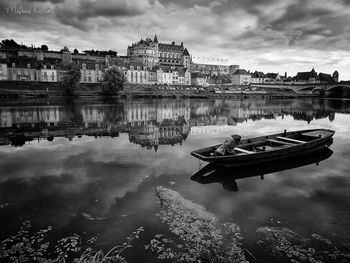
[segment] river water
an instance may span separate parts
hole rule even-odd
[[[315,233],[343,244],[350,243],[350,163],[350,101],[307,99],[227,100],[146,100],[94,101],[77,100],[69,101],[1,101],[0,108],[0,219],[2,226],[0,232],[1,241],[15,232],[23,220],[30,220],[34,227],[41,228],[52,226],[57,237],[77,233],[84,238],[98,236],[97,246],[106,249],[120,243],[139,226],[143,226],[145,230],[140,239],[126,255],[128,262],[156,262],[153,253],[144,250],[144,246],[155,234],[167,231],[167,227],[159,221],[157,214],[161,208],[154,195],[154,187],[163,186],[176,191],[185,198],[204,207],[223,221],[232,221],[240,227],[248,247],[254,252],[256,241],[253,236],[257,226],[269,222],[276,222],[306,237]],[[205,165],[189,154],[193,150],[220,143],[230,134],[240,134],[243,138],[281,132],[285,129],[293,130],[323,128],[335,130],[334,141],[330,148],[334,152],[328,155],[316,165],[317,160],[299,167],[265,174],[263,180],[258,176],[237,179],[233,188],[219,180],[206,183],[190,179],[192,175]]]

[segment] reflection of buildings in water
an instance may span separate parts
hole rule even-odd
[[[118,115],[118,110],[113,106],[106,110],[104,106],[69,107],[59,106],[39,106],[37,107],[5,107],[0,109],[0,116],[1,120],[0,124],[1,144],[11,144],[15,146],[22,146],[26,141],[30,141],[34,139],[46,139],[51,141],[56,137],[65,137],[71,140],[76,136],[80,137],[86,135],[97,137],[104,136],[109,136],[114,137],[119,136],[120,129],[119,124],[111,123],[107,120],[106,115],[111,110],[113,114],[113,118]]]
[[[105,136],[117,137],[122,132],[128,132],[131,141],[148,148],[156,148],[160,145],[167,144],[171,145],[180,144],[185,140],[190,132],[197,133],[220,131],[242,122],[249,120],[271,119],[280,116],[290,115],[295,119],[309,121],[321,118],[328,118],[331,122],[335,117],[335,113],[328,109],[327,103],[313,100],[300,101],[296,100],[286,100],[280,101],[276,100],[206,100],[202,101],[178,100],[149,100],[147,101],[131,101],[110,105],[82,105],[76,104],[64,106],[46,106],[0,107],[0,144],[8,144],[9,138],[15,137],[22,143],[24,135],[29,141],[36,138],[54,139],[52,137],[63,136],[71,139],[76,136],[88,135],[96,137]]]
[[[147,124],[140,126],[139,127],[135,126],[129,132],[129,141],[138,144],[142,146],[142,148],[145,147],[148,149],[150,149],[154,148],[155,151],[157,151],[159,143],[159,128],[151,122]]]
[[[159,145],[169,145],[182,144],[182,141],[186,139],[190,131],[190,127],[189,123],[190,117],[190,109],[188,100],[182,101],[160,101],[149,104],[145,104],[133,101],[125,105],[125,109],[127,118],[126,122],[127,122],[129,133],[129,140],[144,147],[157,151]]]
[[[47,126],[55,126],[59,123],[60,119],[60,107],[56,106],[49,106],[45,107],[38,107],[40,108],[35,107],[17,108],[2,108],[0,111],[0,119],[1,117],[0,126],[2,128],[19,128],[29,126],[33,127],[37,123],[45,124]]]
[[[86,106],[81,109],[82,118],[85,128],[87,128],[90,126],[101,127],[101,125],[105,120],[105,115],[104,108],[100,107]]]

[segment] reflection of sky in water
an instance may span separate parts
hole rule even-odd
[[[158,208],[153,195],[153,186],[164,185],[180,192],[184,197],[203,205],[224,220],[232,220],[246,229],[260,222],[273,218],[283,222],[293,229],[308,233],[327,233],[327,231],[341,235],[349,235],[349,226],[350,208],[348,201],[350,197],[349,161],[350,145],[348,138],[350,128],[350,115],[337,113],[334,121],[330,122],[327,118],[314,120],[309,124],[305,121],[295,120],[290,116],[279,117],[270,120],[248,121],[213,132],[191,133],[182,145],[168,146],[163,145],[156,151],[143,149],[138,145],[130,143],[127,134],[122,134],[116,138],[106,138],[94,139],[90,137],[75,138],[70,142],[65,138],[56,138],[53,142],[35,141],[18,148],[7,146],[0,147],[0,193],[1,203],[10,203],[7,207],[0,210],[2,223],[6,223],[10,227],[0,232],[5,235],[9,229],[23,219],[28,218],[40,226],[53,225],[66,231],[90,231],[100,233],[102,242],[114,242],[124,237],[138,226],[142,225],[153,229],[159,227],[154,214]],[[234,133],[247,137],[289,130],[306,129],[319,127],[337,130],[331,148],[335,152],[330,158],[320,163],[267,175],[263,181],[256,177],[237,180],[239,191],[234,193],[225,191],[219,183],[203,185],[190,180],[190,176],[198,170],[199,161],[189,155],[192,150],[221,142],[227,136]],[[82,212],[104,220],[89,221],[81,216]],[[175,185],[170,185],[169,181],[174,181]]]

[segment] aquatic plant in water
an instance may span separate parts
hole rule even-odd
[[[161,205],[161,209],[159,215],[161,221],[167,224],[172,234],[170,237],[163,234],[157,234],[145,248],[157,253],[159,259],[165,260],[168,262],[246,262],[243,250],[240,246],[240,242],[241,238],[238,226],[232,223],[221,224],[214,215],[207,211],[201,206],[185,199],[176,192],[172,190],[162,187],[156,187],[155,193]]]
[[[319,263],[322,262],[350,262],[350,254],[334,246],[330,240],[317,234],[312,234],[313,241],[302,237],[290,229],[281,227],[260,227],[257,229],[258,239],[258,244],[262,245],[268,254],[269,253],[279,259],[289,259],[289,261],[294,263],[301,262]]]
[[[29,221],[25,221],[22,225],[17,233],[4,240],[0,244],[0,262],[14,262],[23,263],[27,262],[52,263],[63,263],[67,262],[80,263],[112,263],[127,262],[122,256],[122,254],[126,249],[131,248],[133,241],[138,238],[143,229],[142,227],[139,228],[129,236],[124,244],[116,246],[111,249],[106,253],[101,250],[96,251],[92,248],[98,238],[94,237],[86,241],[84,245],[80,236],[75,234],[65,237],[57,241],[52,245],[54,249],[50,249],[50,244],[47,240],[47,235],[52,230],[52,226],[35,232],[31,231],[31,226]]]

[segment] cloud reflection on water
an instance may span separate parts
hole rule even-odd
[[[310,124],[303,120],[297,120],[289,116],[243,122],[218,132],[190,133],[187,139],[180,145],[163,145],[155,152],[130,143],[127,133],[115,138],[104,137],[97,139],[90,137],[75,138],[71,141],[58,137],[52,142],[42,141],[38,143],[34,141],[19,148],[4,146],[0,147],[0,198],[2,203],[8,202],[15,216],[29,217],[40,225],[52,224],[58,227],[76,226],[82,223],[81,212],[97,217],[110,218],[116,224],[101,222],[97,230],[109,237],[112,228],[115,233],[123,232],[125,224],[131,229],[130,222],[141,223],[151,219],[147,213],[158,207],[154,200],[152,187],[158,185],[166,185],[180,192],[183,196],[204,206],[224,220],[231,219],[244,228],[252,225],[250,218],[255,218],[259,221],[275,218],[304,231],[334,231],[339,234],[350,229],[342,223],[349,219],[349,209],[347,202],[350,196],[350,187],[348,158],[350,146],[347,140],[350,127],[350,117],[346,114],[337,113],[333,122],[326,118],[312,120]],[[277,132],[284,129],[291,130],[313,128],[314,126],[336,130],[333,146],[334,154],[318,166],[312,165],[291,170],[269,174],[263,182],[257,177],[238,180],[240,191],[236,193],[226,192],[219,184],[203,185],[190,181],[191,174],[198,169],[198,161],[189,155],[191,150],[222,142],[223,138],[233,133],[241,134],[245,137]],[[169,186],[169,181],[174,181],[175,185]],[[7,210],[1,210],[5,215]],[[121,221],[124,215],[127,219]]]

